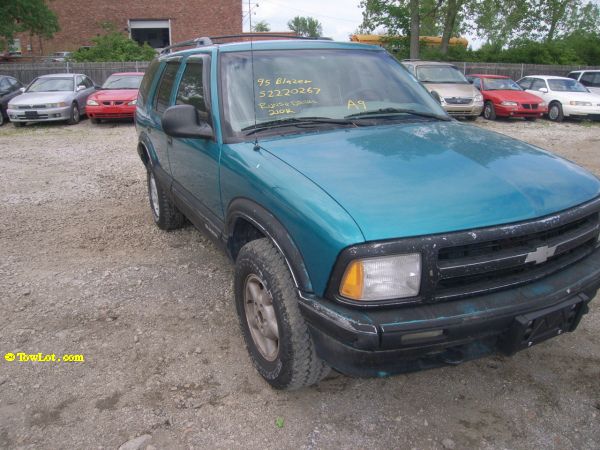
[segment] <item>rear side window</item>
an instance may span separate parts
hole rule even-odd
[[[175,77],[179,68],[180,63],[178,62],[168,62],[160,80],[155,101],[155,108],[158,113],[162,113],[170,106],[169,103],[172,89]]]
[[[150,64],[146,71],[138,92],[138,104],[144,105],[147,98],[149,90],[151,86],[157,71],[160,66],[160,63],[157,58],[150,63]]]
[[[196,59],[188,62],[180,82],[176,99],[176,105],[187,104],[194,106],[202,116],[208,117],[208,100],[206,96],[205,68],[203,59]]]

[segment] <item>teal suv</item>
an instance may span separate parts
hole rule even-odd
[[[379,376],[452,364],[500,351],[510,354],[576,328],[600,284],[600,253],[599,242],[600,180],[575,164],[528,144],[452,120],[425,88],[389,54],[379,47],[322,40],[295,40],[227,42],[223,39],[200,38],[166,49],[148,68],[139,93],[136,115],[139,155],[146,168],[151,212],[157,226],[168,231],[182,226],[187,219],[221,245],[235,264],[234,289],[241,330],[251,359],[261,375],[275,388],[290,389],[315,384],[332,368],[353,376]]]

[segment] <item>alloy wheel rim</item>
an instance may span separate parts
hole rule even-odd
[[[79,122],[80,118],[79,111],[77,106],[74,106],[73,109],[73,120],[77,123]]]
[[[554,106],[551,107],[549,115],[551,119],[556,119],[558,116],[558,107],[554,105]]]
[[[256,274],[250,274],[246,280],[244,290],[244,303],[245,313],[250,333],[255,346],[263,357],[268,361],[273,361],[277,358],[279,351],[279,335],[278,324],[271,294],[265,287],[264,282]]]
[[[484,117],[488,120],[491,114],[491,113],[489,105],[486,105],[484,112]]]
[[[157,187],[155,179],[153,174],[150,174],[150,197],[152,209],[155,216],[155,217],[159,217],[160,207],[159,207]]]

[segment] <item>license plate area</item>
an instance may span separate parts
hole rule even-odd
[[[512,325],[501,339],[500,344],[501,350],[509,355],[521,350],[532,346],[551,338],[564,333],[573,331],[577,326],[582,316],[588,311],[587,304],[588,297],[584,293],[579,295],[553,307],[548,308],[530,313],[517,316]]]
[[[38,112],[36,111],[25,111],[25,117],[28,118],[34,119],[39,117]]]

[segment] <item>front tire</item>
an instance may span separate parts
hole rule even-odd
[[[67,122],[70,125],[74,125],[79,123],[80,119],[80,112],[77,103],[73,103],[71,107],[70,116]]]
[[[162,188],[156,179],[152,169],[148,167],[147,174],[147,180],[149,200],[153,219],[155,223],[160,229],[167,230],[174,230],[182,227],[184,222],[184,216],[179,212],[166,192]]]
[[[288,268],[282,255],[268,239],[262,238],[250,242],[241,249],[236,260],[234,285],[236,306],[240,322],[240,326],[251,360],[262,377],[275,389],[293,390],[316,384],[327,375],[330,369],[328,365],[317,356],[311,336],[299,308],[297,294]]]
[[[552,121],[558,122],[562,122],[564,119],[563,111],[562,106],[559,102],[554,102],[550,104],[548,111],[548,118]]]
[[[483,115],[486,120],[495,120],[497,116],[496,115],[495,108],[492,102],[488,101],[485,104],[484,108]]]
[[[0,109],[0,126],[3,126],[5,122],[4,114],[1,108]]]

